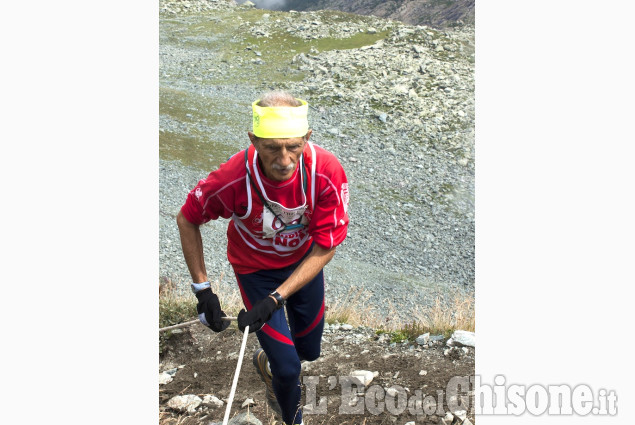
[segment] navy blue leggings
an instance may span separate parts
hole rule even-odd
[[[315,278],[287,299],[286,311],[289,321],[288,326],[283,309],[277,310],[269,321],[256,334],[261,346],[267,355],[273,376],[273,386],[276,397],[281,408],[284,424],[298,424],[302,422],[302,413],[300,409],[301,388],[300,383],[301,360],[314,360],[319,357],[321,340],[324,324],[324,283],[323,270]],[[255,302],[267,296],[289,277],[300,262],[282,269],[260,271],[248,274],[236,274],[237,280],[245,306],[249,311]]]

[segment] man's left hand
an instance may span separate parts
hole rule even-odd
[[[239,313],[237,317],[238,326],[241,332],[244,332],[246,326],[249,326],[249,332],[251,333],[261,329],[264,325],[271,317],[273,313],[277,308],[277,302],[272,297],[268,296],[265,298],[260,300],[253,305],[252,309],[247,312],[243,308]]]

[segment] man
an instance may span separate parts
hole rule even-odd
[[[229,218],[227,256],[234,270],[245,308],[238,313],[238,327],[242,331],[248,326],[251,333],[255,331],[261,346],[253,355],[254,365],[265,384],[268,404],[281,416],[285,424],[302,424],[300,374],[301,360],[313,361],[319,357],[324,321],[324,280],[322,268],[334,257],[336,247],[346,238],[348,223],[348,183],[343,169],[333,154],[309,142],[312,131],[308,126],[308,103],[285,92],[269,92],[253,104],[253,132],[247,132],[252,145],[230,158],[190,192],[177,218],[184,256],[193,281],[192,288],[198,300],[197,309],[201,322],[216,332],[224,330],[230,322],[220,320],[226,314],[221,310],[218,296],[211,291],[204,262],[203,246],[199,225],[220,217]],[[286,305],[288,323],[283,312]]]

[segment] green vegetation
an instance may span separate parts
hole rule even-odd
[[[174,283],[170,281],[165,281],[159,284],[159,328],[167,327],[185,322],[191,320],[197,316],[196,305],[196,298],[189,294],[183,294],[176,291],[176,287]],[[167,331],[159,334],[159,353],[163,351],[166,342],[172,335],[172,331]]]

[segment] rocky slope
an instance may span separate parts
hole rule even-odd
[[[407,319],[418,308],[431,304],[436,294],[473,293],[474,273],[474,28],[468,25],[442,31],[374,17],[327,11],[289,13],[259,10],[224,0],[191,1],[165,0],[160,3],[160,155],[160,276],[187,284],[189,276],[182,257],[174,218],[190,188],[231,154],[247,146],[246,130],[250,128],[250,102],[269,88],[284,88],[310,102],[309,120],[314,132],[311,140],[336,154],[343,164],[350,183],[351,199],[349,236],[325,271],[327,280],[327,299],[340,298],[360,287],[369,294],[379,314],[397,313]],[[208,272],[213,278],[232,275],[224,254],[226,222],[214,222],[202,227]]]
[[[369,15],[396,20],[413,25],[427,25],[437,28],[442,28],[459,25],[475,23],[475,0],[391,0],[387,1],[371,0],[251,0],[257,7],[278,10],[314,11],[328,9],[343,11],[363,15]]]

